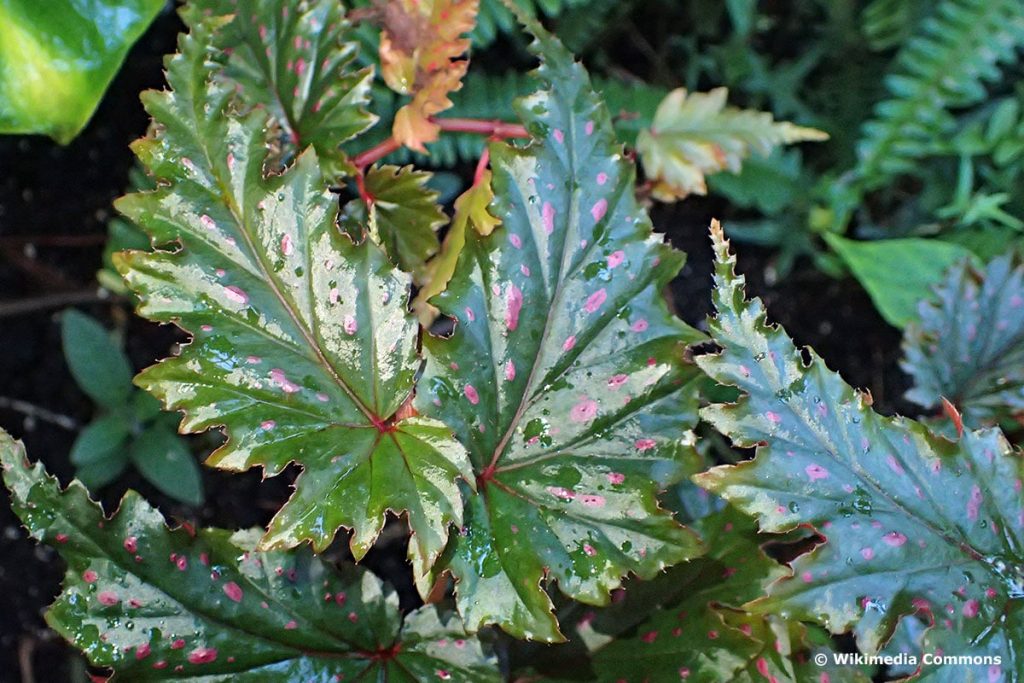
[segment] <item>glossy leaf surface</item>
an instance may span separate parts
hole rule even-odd
[[[0,0],[0,133],[44,133],[64,145],[70,142],[88,122],[133,43],[141,36],[166,3],[161,0]]]
[[[364,188],[370,200],[370,207],[361,197],[346,204],[342,217],[342,226],[355,239],[362,239],[364,231],[375,241],[382,245],[393,261],[420,282],[424,276],[426,263],[439,250],[440,244],[436,232],[448,219],[437,203],[438,193],[426,186],[433,174],[415,170],[412,166],[400,167],[386,165],[373,167],[365,173]]]
[[[891,635],[902,615],[918,612],[935,621],[927,638],[948,653],[1000,656],[1005,667],[938,667],[936,676],[992,676],[987,680],[1013,679],[1014,654],[1021,648],[1021,598],[1024,594],[1024,498],[1021,494],[1022,461],[997,431],[966,431],[957,443],[932,434],[924,425],[907,419],[882,417],[871,410],[867,397],[852,390],[811,351],[809,365],[781,328],[768,326],[760,300],[744,301],[744,279],[734,273],[734,260],[717,224],[713,229],[716,263],[715,317],[710,330],[723,352],[698,358],[700,366],[719,383],[737,387],[746,395],[735,404],[706,407],[701,414],[740,447],[758,447],[753,461],[717,468],[697,477],[699,483],[757,518],[763,532],[784,532],[803,524],[818,530],[827,540],[791,563],[793,575],[772,585],[762,608],[821,622],[835,633],[852,629],[863,652],[875,653]]]
[[[446,290],[430,302],[458,322],[451,338],[424,338],[427,366],[417,392],[417,409],[452,426],[469,450],[480,492],[469,496],[462,533],[454,537],[443,561],[457,580],[458,605],[471,630],[493,622],[517,637],[553,641],[561,639],[542,581],[553,578],[565,594],[591,604],[604,604],[628,571],[646,577],[700,552],[697,539],[657,506],[657,491],[682,475],[695,415],[679,408],[695,374],[683,359],[685,344],[702,336],[670,315],[660,292],[682,265],[683,255],[664,244],[633,197],[634,169],[615,142],[609,116],[582,69],[555,39],[531,21],[544,89],[516,105],[535,140],[524,149],[500,143],[491,146],[494,198],[489,212],[503,224],[487,236],[465,229],[465,244]]]
[[[938,407],[942,396],[947,398],[961,411],[967,424],[973,426],[1009,417],[1024,411],[1024,269],[1011,254],[994,259],[981,271],[965,260],[951,268],[931,298],[920,306],[918,318],[907,327],[903,342],[904,354],[903,369],[913,377],[914,387],[907,392],[906,398],[927,408]]]
[[[169,62],[168,77],[173,91],[147,93],[143,100],[159,126],[153,136],[136,143],[136,152],[161,183],[156,191],[123,197],[117,208],[150,233],[156,244],[178,243],[177,251],[127,252],[115,261],[130,286],[141,297],[140,314],[155,321],[174,322],[195,336],[179,355],[143,371],[136,382],[186,415],[181,428],[192,433],[223,425],[230,439],[210,457],[209,464],[234,471],[260,465],[272,476],[294,461],[304,466],[293,495],[271,523],[263,546],[284,547],[308,541],[322,551],[340,526],[352,528],[351,550],[360,559],[383,526],[386,510],[407,511],[414,539],[409,551],[422,572],[443,548],[450,524],[461,520],[460,494],[455,480],[469,471],[465,451],[442,424],[422,418],[400,420],[395,415],[410,395],[417,367],[417,323],[407,310],[410,278],[394,268],[380,248],[369,239],[357,244],[336,229],[337,206],[313,152],[308,150],[282,175],[263,177],[267,117],[259,110],[241,118],[221,116],[234,90],[208,81],[212,67],[204,58],[203,28],[182,41],[182,52]]]
[[[127,494],[113,518],[107,518],[76,481],[63,492],[39,464],[29,465],[21,445],[0,432],[0,464],[16,512],[34,538],[54,546],[68,563],[62,592],[47,614],[47,622],[97,665],[114,669],[115,680],[292,681],[382,680],[415,683],[432,680],[499,681],[496,669],[476,641],[466,637],[455,618],[442,616],[429,606],[402,620],[396,595],[371,574],[352,568],[338,570],[305,552],[257,552],[258,533],[168,528],[162,516],[132,491]]]
[[[372,75],[370,68],[355,70],[353,62],[358,47],[349,35],[342,5],[331,0],[198,0],[189,4],[186,14],[190,21],[208,21],[209,13],[229,15],[234,18],[215,32],[216,45],[222,52],[216,56],[226,66],[216,75],[237,89],[239,97],[247,104],[266,107],[279,130],[278,142],[280,147],[276,161],[287,164],[306,147],[313,145],[328,177],[336,177],[348,169],[348,161],[338,146],[368,129],[377,119],[367,111]]]

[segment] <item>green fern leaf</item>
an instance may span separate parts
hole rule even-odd
[[[893,177],[913,171],[915,161],[928,153],[935,141],[949,138],[955,130],[956,122],[951,110],[978,103],[986,97],[985,83],[1000,79],[1000,65],[1017,61],[1019,48],[1024,44],[1024,4],[1017,0],[943,0],[897,56],[895,71],[885,79],[891,97],[875,106],[875,116],[864,125],[858,149],[859,162],[854,173],[865,190],[874,189]]]

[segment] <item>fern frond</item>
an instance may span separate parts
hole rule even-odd
[[[472,34],[472,43],[475,48],[483,48],[492,43],[499,33],[511,33],[519,31],[519,24],[501,0],[481,0],[476,29]],[[587,5],[590,0],[513,0],[516,5],[530,14],[535,15],[541,13],[549,18],[555,18],[568,9]],[[511,103],[510,99],[505,101]]]
[[[911,36],[924,18],[930,14],[934,7],[934,3],[927,0],[873,0],[864,10],[861,17],[862,30],[871,48],[875,50],[884,50],[898,46]]]
[[[985,84],[999,80],[1000,65],[1016,61],[1019,46],[1024,45],[1024,4],[1019,0],[944,0],[923,24],[918,34],[908,42],[897,57],[895,70],[885,81],[891,96],[876,106],[874,117],[865,124],[858,148],[859,161],[855,174],[865,189],[873,189],[892,177],[912,171],[914,160],[926,155],[934,141],[950,134],[957,125],[951,109],[973,105],[986,98]]]

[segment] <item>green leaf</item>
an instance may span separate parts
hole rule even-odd
[[[378,118],[367,111],[373,74],[372,68],[354,69],[358,44],[354,41],[341,4],[332,0],[249,0],[245,2],[222,0],[199,0],[190,4],[185,16],[191,25],[207,20],[206,13],[229,14],[233,19],[214,33],[215,44],[227,58],[225,68],[216,75],[236,90],[240,98],[249,105],[268,108],[278,129],[277,141],[281,149],[273,162],[290,163],[297,154],[310,145],[314,147],[328,177],[333,178],[349,170],[349,162],[338,146],[369,129]]]
[[[76,465],[84,465],[108,458],[123,450],[123,446],[131,431],[131,425],[125,418],[118,414],[108,414],[97,418],[83,429],[73,444],[69,460]]]
[[[488,235],[500,224],[499,220],[490,215],[488,208],[494,197],[491,182],[492,173],[488,170],[484,170],[472,186],[456,199],[454,205],[455,211],[440,251],[427,265],[425,280],[413,302],[412,307],[424,327],[429,329],[437,317],[438,310],[427,302],[444,291],[454,272],[466,240],[466,231],[471,227],[483,235]]]
[[[201,478],[197,465],[187,445],[180,436],[160,425],[156,425],[147,429],[134,440],[129,451],[129,455],[136,467],[150,483],[167,495],[191,505],[200,505],[203,501]]]
[[[710,330],[722,353],[698,357],[698,364],[718,383],[737,387],[746,395],[736,403],[706,407],[701,414],[739,447],[757,447],[754,459],[734,466],[717,467],[695,478],[697,482],[758,519],[761,531],[778,534],[802,526],[821,532],[823,543],[792,561],[792,575],[773,584],[760,609],[821,622],[834,634],[852,629],[863,652],[874,654],[890,638],[901,616],[919,612],[934,621],[924,652],[1000,656],[1005,667],[1016,667],[1014,656],[1022,648],[1020,596],[1024,595],[1024,498],[1021,494],[1022,461],[997,430],[965,431],[960,441],[950,442],[910,419],[882,417],[870,409],[868,397],[851,389],[811,351],[809,364],[782,330],[768,324],[762,302],[744,300],[744,278],[734,273],[735,262],[717,224],[713,230],[716,264],[715,317]],[[924,667],[949,680],[968,680],[971,675],[1000,680],[1000,666]]]
[[[704,338],[670,314],[660,292],[683,265],[683,257],[652,234],[650,221],[634,197],[635,168],[615,142],[610,117],[580,65],[534,21],[529,21],[545,89],[516,103],[521,118],[536,139],[527,147],[491,145],[494,199],[489,212],[503,223],[487,237],[469,229],[452,280],[431,303],[458,322],[451,338],[425,337],[427,364],[417,392],[417,409],[452,426],[470,453],[480,492],[468,495],[463,532],[453,538],[443,562],[457,580],[458,606],[471,631],[494,622],[515,636],[554,642],[562,638],[542,581],[554,579],[566,596],[601,606],[626,572],[648,577],[701,551],[697,539],[657,505],[657,492],[684,472],[695,415],[679,408],[696,374],[683,358],[686,343]]]
[[[786,570],[761,552],[753,523],[733,510],[727,510],[704,519],[694,525],[709,547],[708,555],[672,570],[645,586],[628,585],[622,602],[602,612],[586,614],[577,630],[593,651],[593,667],[600,681],[634,680],[667,681],[689,680],[724,681],[737,680],[742,671],[756,668],[770,643],[760,639],[769,628],[763,617],[747,618],[737,613],[727,620],[721,606],[738,607],[761,596],[766,583],[783,575]],[[745,633],[732,623],[740,619],[757,628],[757,635]],[[791,676],[782,675],[781,680],[792,680]]]
[[[54,546],[68,563],[61,595],[45,616],[49,625],[87,655],[94,665],[113,668],[116,680],[146,681],[196,679],[207,681],[295,681],[379,680],[409,682],[443,679],[466,681],[499,681],[494,662],[483,654],[479,643],[466,637],[457,621],[427,606],[403,620],[398,609],[398,597],[371,574],[350,567],[339,570],[305,552],[260,552],[255,549],[259,533],[167,527],[162,516],[131,490],[122,500],[116,516],[107,519],[76,481],[62,493],[56,480],[26,461],[23,446],[0,432],[0,464],[16,512],[34,538]]]
[[[97,490],[109,484],[118,478],[127,467],[128,460],[123,451],[116,454],[89,462],[76,467],[75,476],[90,490]]]
[[[720,171],[740,172],[744,158],[756,152],[765,157],[780,145],[808,141],[825,141],[829,135],[815,129],[798,126],[788,122],[776,122],[770,113],[726,107],[727,88],[717,88],[707,93],[690,93],[680,88],[668,94],[656,111],[651,129],[642,131],[637,138],[637,150],[641,154],[646,175],[653,183],[653,195],[664,202],[681,199],[691,193],[702,195],[707,193],[705,176]]]
[[[927,408],[938,407],[943,396],[962,412],[965,423],[974,426],[1007,418],[1024,411],[1024,269],[1011,254],[993,260],[981,271],[966,260],[954,265],[935,291],[935,295],[920,306],[919,315],[905,330],[903,343],[905,357],[901,367],[914,379],[914,386],[905,394],[908,399]]]
[[[127,400],[132,391],[132,368],[120,345],[102,325],[94,319],[70,308],[61,315],[61,329],[64,354],[70,371],[80,388],[95,401],[109,407],[118,407]]]
[[[0,0],[0,133],[45,133],[61,144],[67,144],[85,127],[132,45],[152,22],[165,4],[162,0]]]
[[[425,185],[434,174],[414,170],[412,166],[374,166],[365,175],[365,191],[372,200],[371,208],[360,198],[350,201],[344,208],[341,219],[342,228],[354,239],[362,239],[367,230],[374,241],[382,245],[392,260],[403,270],[411,273],[418,282],[424,277],[427,260],[438,252],[440,245],[436,232],[448,219],[437,203],[438,193]]]
[[[161,184],[156,191],[123,197],[116,206],[160,244],[174,243],[176,251],[128,252],[115,259],[130,288],[141,297],[140,314],[155,321],[174,322],[195,336],[180,354],[142,372],[136,381],[172,408],[185,412],[182,430],[193,433],[221,425],[230,439],[210,457],[209,464],[237,472],[260,464],[271,477],[295,461],[303,467],[293,495],[271,523],[263,547],[288,547],[308,540],[322,552],[341,525],[354,530],[350,545],[356,558],[362,558],[384,524],[386,511],[407,512],[414,539],[409,551],[417,572],[424,573],[445,545],[449,524],[461,522],[460,492],[454,480],[470,475],[466,453],[443,424],[420,418],[401,420],[395,415],[410,396],[420,361],[416,352],[418,325],[408,310],[410,278],[394,268],[372,240],[356,244],[336,229],[337,206],[312,149],[304,152],[284,174],[263,177],[267,115],[258,109],[240,118],[225,116],[234,90],[208,79],[212,66],[205,60],[206,26],[201,24],[181,42],[182,53],[168,61],[169,91],[147,93],[143,99],[157,126],[153,135],[136,144],[136,152]]]
[[[932,287],[940,282],[945,271],[958,261],[970,258],[971,254],[966,248],[940,240],[917,238],[895,239],[872,241],[854,241],[826,232],[824,239],[841,257],[870,296],[882,317],[893,326],[901,328],[915,318],[918,304],[931,296]]]

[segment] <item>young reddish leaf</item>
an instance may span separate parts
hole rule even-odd
[[[396,113],[392,132],[396,140],[410,148],[425,153],[424,143],[436,141],[440,130],[429,118],[453,106],[447,95],[459,89],[468,65],[468,61],[456,59],[468,50],[470,41],[462,36],[474,28],[479,0],[399,0],[385,4],[381,12],[383,27],[380,44],[380,56],[382,75],[389,86],[398,93],[413,95],[413,99]]]
[[[906,327],[903,342],[904,354],[903,369],[914,378],[914,386],[905,397],[926,408],[937,407],[944,396],[961,412],[968,427],[996,421],[1024,412],[1024,269],[1011,254],[993,260],[981,271],[966,260],[953,267],[936,290],[936,297],[919,305],[919,318]]]
[[[371,574],[352,567],[338,570],[305,552],[261,552],[254,550],[260,534],[209,529],[189,533],[185,528],[168,529],[161,514],[130,490],[114,516],[107,519],[77,481],[62,492],[56,479],[47,475],[40,464],[29,465],[22,446],[0,431],[0,466],[16,512],[34,538],[52,545],[68,563],[62,592],[45,617],[50,626],[87,655],[93,665],[114,669],[114,680],[149,681],[201,678],[205,681],[328,681],[366,679],[413,682],[443,679],[466,681],[500,681],[494,661],[483,654],[480,643],[466,636],[455,618],[442,616],[432,607],[423,608],[402,621],[397,596]]]
[[[394,268],[379,247],[369,240],[356,244],[336,230],[337,206],[312,150],[304,153],[280,176],[263,177],[265,114],[258,110],[240,118],[222,116],[234,91],[208,79],[212,67],[204,60],[202,27],[182,41],[182,52],[167,63],[171,91],[146,93],[144,100],[156,123],[154,134],[136,144],[137,153],[160,182],[156,191],[129,195],[118,202],[118,208],[150,233],[157,244],[176,243],[176,251],[128,252],[116,259],[118,268],[141,299],[140,314],[155,321],[174,322],[195,336],[179,355],[143,371],[136,382],[185,415],[182,429],[195,432],[222,425],[231,438],[208,461],[222,469],[243,470],[260,464],[272,476],[294,461],[303,466],[294,494],[270,524],[264,547],[286,547],[310,540],[318,551],[327,547],[339,526],[353,528],[352,551],[361,559],[383,526],[386,510],[407,511],[414,538],[409,550],[419,572],[425,571],[446,543],[449,524],[461,522],[460,492],[454,480],[470,473],[466,452],[441,423],[423,418],[398,419],[396,412],[409,397],[420,362],[416,352],[418,325],[408,310],[410,278]]]
[[[438,193],[425,186],[433,174],[415,170],[411,166],[401,167],[385,165],[369,169],[365,174],[363,188],[369,203],[363,198],[357,198],[346,204],[341,217],[341,225],[355,240],[362,240],[366,231],[374,241],[382,245],[392,260],[403,270],[412,273],[417,282],[425,278],[426,261],[439,251],[440,244],[435,231],[447,222],[447,217],[437,203]]]
[[[744,301],[744,278],[737,275],[720,227],[715,223],[712,232],[717,260],[715,302],[718,313],[710,328],[723,352],[698,358],[700,366],[718,383],[738,387],[745,395],[738,403],[707,407],[701,414],[741,447],[758,447],[753,461],[713,469],[697,477],[697,482],[758,518],[762,531],[783,532],[805,524],[822,533],[826,541],[792,563],[793,576],[771,585],[763,610],[779,610],[796,618],[822,621],[833,633],[853,629],[863,652],[875,653],[891,635],[900,617],[917,611],[935,622],[928,639],[948,653],[999,656],[1006,665],[1022,647],[1020,598],[1024,595],[1024,497],[1021,493],[1022,461],[997,430],[966,431],[958,442],[947,441],[913,420],[880,416],[812,352],[808,365],[782,329],[768,325],[761,301]],[[988,676],[1001,680],[1000,666],[937,668],[939,677]]]
[[[592,604],[602,605],[627,572],[649,578],[668,565],[693,557],[700,551],[698,540],[658,506],[657,492],[684,472],[695,415],[679,407],[697,373],[684,359],[685,344],[704,338],[670,314],[660,292],[683,264],[683,255],[663,243],[634,197],[635,169],[615,142],[609,114],[594,91],[583,68],[537,23],[530,21],[545,89],[517,103],[517,110],[536,140],[524,148],[499,143],[491,146],[494,198],[490,211],[503,225],[488,236],[465,229],[465,244],[446,290],[430,302],[458,322],[451,338],[424,338],[427,365],[417,391],[417,409],[452,426],[470,452],[480,493],[469,495],[463,532],[453,538],[443,562],[457,579],[458,604],[470,630],[494,622],[514,636],[550,641],[561,640],[551,602],[540,583],[551,577],[568,596]]]
[[[338,146],[368,129],[378,118],[367,111],[373,74],[371,68],[356,70],[352,66],[359,45],[350,39],[342,5],[333,0],[197,0],[188,4],[185,15],[190,24],[202,21],[211,13],[230,15],[233,19],[216,31],[214,44],[223,52],[215,56],[226,64],[216,75],[236,90],[240,99],[249,105],[268,108],[280,133],[276,162],[290,163],[300,151],[312,144],[328,177],[336,177],[349,169],[348,161]]]

